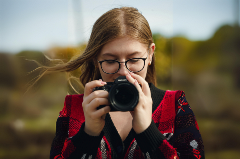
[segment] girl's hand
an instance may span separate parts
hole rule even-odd
[[[94,87],[99,87],[103,86],[107,83],[100,80],[96,80],[90,82],[85,85],[83,101],[82,105],[84,113],[85,119],[85,126],[84,131],[88,134],[92,136],[99,136],[104,127],[105,123],[105,117],[108,112],[110,112],[110,109],[108,99],[108,92],[103,90],[99,90],[92,92]],[[106,106],[100,109],[96,109],[101,105],[106,105]]]
[[[148,128],[151,123],[152,119],[152,101],[150,89],[148,83],[140,76],[136,74],[132,73],[131,73],[126,76],[126,77],[129,82],[135,85],[139,93],[139,103],[131,113],[133,117],[132,125],[135,132],[138,134],[142,132]]]

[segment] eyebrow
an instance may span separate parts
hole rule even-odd
[[[102,57],[107,56],[118,57],[113,53],[105,53],[101,55],[104,56]],[[127,55],[127,56],[131,56],[142,53],[143,52],[136,51],[134,52],[133,52]]]

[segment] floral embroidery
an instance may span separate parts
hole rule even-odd
[[[202,158],[201,157],[200,152],[198,150],[194,149],[193,150],[194,156],[198,159]]]

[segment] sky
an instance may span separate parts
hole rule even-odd
[[[218,28],[225,24],[233,25],[236,19],[234,11],[235,9],[234,2],[237,0],[130,0],[59,0],[0,0],[0,52],[15,53],[25,50],[38,50],[43,51],[48,49],[53,46],[74,46],[82,42],[87,42],[91,32],[91,29],[95,21],[105,12],[113,8],[124,6],[129,6],[137,8],[145,17],[149,23],[153,33],[159,33],[165,37],[169,38],[178,35],[182,35],[191,40],[208,40]]]

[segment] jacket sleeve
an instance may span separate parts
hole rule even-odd
[[[78,132],[73,136],[69,138],[69,129],[73,129],[78,125],[74,125],[79,122],[72,122],[72,121],[77,119],[72,118],[71,113],[72,100],[72,96],[67,96],[65,100],[64,107],[62,111],[60,111],[60,113],[56,123],[56,133],[51,146],[50,157],[50,159],[62,159],[83,158],[95,158],[99,149],[99,145],[103,136],[103,132],[98,136],[91,136],[85,133],[84,128],[85,123],[84,122],[79,124],[80,128]]]
[[[202,140],[196,120],[192,110],[186,100],[184,92],[178,91],[176,94],[176,102],[175,106],[176,108],[175,127],[174,133],[164,136],[158,129],[156,125],[153,121],[150,125],[145,131],[140,134],[135,134],[135,138],[145,157],[145,158],[172,159],[185,159],[189,158],[194,159],[205,159],[204,155],[203,144]]]
[[[175,120],[175,130],[173,138],[172,143],[174,147],[177,151],[180,159],[188,158],[199,159],[203,159],[205,158],[203,142],[202,139],[196,119],[194,114],[186,99],[185,94],[182,90],[181,92],[179,92],[177,96],[178,98],[176,102],[176,115],[177,113]]]

